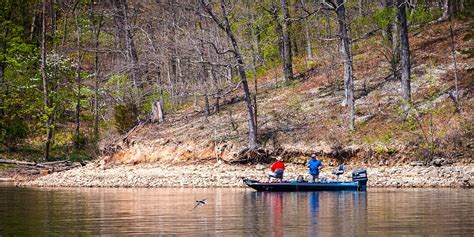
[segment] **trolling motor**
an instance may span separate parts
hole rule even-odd
[[[358,183],[358,191],[366,191],[367,181],[368,181],[367,172],[366,170],[360,169],[362,170],[357,170],[352,173],[352,181]]]

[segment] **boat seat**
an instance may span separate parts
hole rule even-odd
[[[342,165],[339,165],[337,170],[332,171],[332,175],[333,174],[337,176],[337,180],[339,179],[339,175],[345,174],[344,173],[345,169],[344,164],[340,164]]]
[[[274,178],[282,180],[283,178],[284,170],[282,169],[276,169],[274,173],[269,175],[269,178]]]

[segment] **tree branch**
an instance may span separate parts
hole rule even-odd
[[[212,46],[217,54],[223,55],[224,54],[231,53],[235,55],[236,55],[236,52],[234,50],[230,49],[228,49],[224,51],[219,51],[217,47],[214,43],[210,42],[204,42],[201,44],[205,45],[208,44]]]

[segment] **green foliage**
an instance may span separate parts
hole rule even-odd
[[[16,118],[11,118],[13,119],[9,119],[5,120],[0,123],[0,143],[4,144],[9,150],[16,150],[17,147],[20,142],[27,137],[28,133],[28,129],[27,125],[24,120]]]
[[[393,147],[390,147],[382,145],[375,145],[372,150],[376,153],[374,154],[383,155],[381,156],[389,155],[393,154],[397,152],[397,149]]]
[[[420,24],[422,25],[434,20],[440,17],[442,13],[440,9],[432,8],[423,5],[418,7],[414,10],[408,15],[408,21],[413,25]]]
[[[137,116],[136,109],[135,105],[131,103],[128,103],[124,104],[119,104],[115,106],[114,107],[114,112],[115,126],[119,132],[119,133],[124,134],[135,125]]]
[[[68,157],[68,160],[75,162],[86,161],[86,160],[90,160],[92,159],[91,155],[84,151],[74,151],[76,152],[72,152]]]
[[[74,148],[79,149],[83,149],[87,143],[87,137],[85,136],[81,133],[77,134],[75,134],[74,137],[73,142]]]
[[[105,86],[111,93],[111,95],[121,101],[131,101],[131,98],[129,98],[131,94],[130,92],[134,90],[133,86],[130,81],[127,75],[123,74],[115,74],[117,75],[112,75],[106,83]]]
[[[384,29],[388,27],[393,21],[396,15],[396,9],[393,7],[389,7],[391,8],[384,8],[375,12],[372,16],[372,18],[375,23],[380,29]]]
[[[459,14],[458,16],[460,19],[469,20],[473,18],[474,16],[474,1],[464,1],[464,11]]]

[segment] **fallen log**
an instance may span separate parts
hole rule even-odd
[[[44,162],[40,164],[45,165],[60,165],[65,164],[63,165],[68,165],[72,162],[68,161],[62,160],[64,161],[60,161]]]
[[[16,160],[12,160],[0,159],[0,163],[5,164],[9,164],[26,165],[35,165],[38,163],[32,162],[20,161]]]
[[[51,169],[52,167],[48,165],[45,165],[40,163],[32,162],[22,161],[14,160],[0,159],[0,164],[14,164],[18,165],[29,166],[36,167],[44,169]]]

